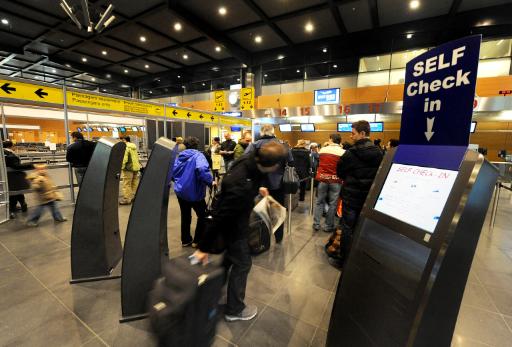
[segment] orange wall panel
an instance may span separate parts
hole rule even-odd
[[[199,110],[206,111],[213,111],[213,102],[210,100],[205,100],[203,101],[197,101],[181,103],[180,106]]]
[[[512,76],[500,76],[498,77],[478,78],[476,88],[476,94],[481,97],[492,96],[500,96],[499,91],[502,90],[512,90]]]

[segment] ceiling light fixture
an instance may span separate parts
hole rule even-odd
[[[376,57],[377,61],[380,61],[380,56],[378,56]]]
[[[51,69],[52,73],[56,73],[57,72],[56,69],[52,69],[52,71]]]
[[[182,24],[178,22],[177,21],[174,25],[174,30],[177,31],[181,31],[182,29]]]
[[[2,18],[1,21],[2,24],[4,25],[8,25],[9,23],[9,22],[6,18]]]
[[[268,77],[268,75],[266,74],[264,74],[264,77]]]
[[[220,52],[221,51],[221,47],[220,46],[216,46],[215,49],[216,52]]]
[[[144,36],[140,36],[139,40],[142,42],[146,42],[146,37]]]
[[[151,94],[154,92],[150,91],[148,92]]]
[[[314,27],[313,23],[309,22],[305,25],[305,31],[309,33],[313,32],[314,31]]]
[[[300,69],[297,69],[296,72],[299,73],[300,73]]]
[[[65,64],[66,67],[71,68],[71,65],[69,64]]]
[[[97,78],[91,77],[91,81],[93,81],[93,82],[97,80],[95,79]]]
[[[262,41],[262,37],[260,35],[256,35],[258,36],[255,36],[254,41],[257,43],[261,43]]]
[[[111,15],[114,9],[114,7],[111,3],[104,12],[100,14],[99,19],[95,26],[92,20],[91,20],[89,8],[87,0],[80,0],[81,4],[84,24],[85,29],[86,28],[87,32],[91,32],[95,31],[99,33],[112,23],[116,16]],[[82,28],[82,24],[77,17],[73,11],[73,9],[65,0],[61,0],[60,6],[68,16],[78,28],[80,31]]]
[[[106,74],[106,78],[111,78],[111,75],[110,74]]]
[[[81,58],[82,62],[87,62],[87,58],[85,57],[83,57]]]
[[[82,26],[80,22],[73,12],[71,7],[67,4],[66,0],[62,0],[60,4],[61,7],[75,24],[78,28],[80,31],[82,28]]]
[[[128,69],[124,69],[124,73],[126,74],[130,71]]]
[[[202,83],[202,86],[206,86],[206,84],[204,83]]]
[[[227,10],[226,8],[222,6],[223,7],[219,7],[218,12],[219,14],[223,16],[227,14]]]
[[[105,50],[103,50],[102,53],[102,55],[107,55],[107,51]]]
[[[285,56],[281,54],[282,55],[278,55],[277,58],[279,60],[281,60],[285,58]]]
[[[183,56],[182,56],[184,60],[187,60],[189,58],[187,54],[183,54]]]
[[[147,69],[149,69],[150,66],[147,64],[146,64],[143,66]]]
[[[85,25],[87,28],[87,32],[92,32],[93,30],[93,25],[91,21],[90,16],[88,4],[88,0],[81,0],[82,8],[82,12],[85,24]]]
[[[327,53],[328,49],[327,51],[327,48],[323,48],[322,51],[323,53]]]
[[[411,33],[407,34],[406,38],[407,36],[407,39],[410,39],[414,36],[412,35],[414,34]]]
[[[237,81],[240,82],[240,78],[237,78]]]
[[[179,75],[176,77],[179,79],[182,77]]]
[[[100,33],[102,31],[107,27],[114,21],[116,17],[113,15],[111,15],[114,9],[114,5],[110,4],[105,11],[101,16],[100,19],[94,28],[94,30]]]
[[[419,8],[420,6],[420,1],[418,0],[413,0],[411,1],[410,1],[409,5],[410,9],[415,10]]]
[[[334,64],[333,67],[335,69],[339,66],[336,64]]]

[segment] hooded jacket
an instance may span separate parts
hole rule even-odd
[[[126,142],[126,147],[122,165],[122,170],[137,172],[140,171],[141,167],[138,156],[137,149],[136,145],[130,142]]]
[[[370,139],[363,139],[355,142],[353,146],[347,150],[337,163],[337,174],[343,181],[341,192],[341,196],[343,201],[344,207],[348,206],[353,209],[360,210],[364,204],[383,157],[382,149],[374,145]]]
[[[212,184],[213,179],[208,162],[207,161],[204,154],[195,149],[188,149],[181,152],[175,161],[172,173],[172,178],[175,182],[174,189],[177,196],[187,201],[193,202],[203,200],[206,194],[206,187]]]
[[[234,150],[234,159],[236,160],[240,158],[244,153],[247,147],[248,147],[248,143],[247,143],[241,139],[240,139]]]
[[[53,182],[49,177],[47,171],[37,171],[31,174],[26,178],[30,181],[32,189],[33,189],[37,192],[37,196],[40,203],[45,204],[54,201],[58,200],[62,200],[63,196],[57,189],[57,188]]]

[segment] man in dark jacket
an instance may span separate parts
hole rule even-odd
[[[234,151],[236,146],[236,142],[235,141],[231,139],[231,134],[229,133],[225,133],[224,135],[225,141],[220,145],[220,149],[219,154],[221,154],[223,158],[226,172],[230,169],[230,165],[234,160]]]
[[[252,305],[245,305],[244,301],[247,279],[252,263],[248,243],[248,231],[249,217],[254,206],[254,199],[259,193],[264,196],[269,194],[268,189],[261,187],[265,179],[265,174],[276,171],[287,154],[287,150],[280,144],[276,142],[265,143],[258,151],[243,156],[235,162],[222,181],[220,193],[212,213],[213,218],[210,227],[206,229],[203,237],[199,242],[199,250],[194,253],[197,259],[204,262],[208,261],[208,253],[218,236],[222,233],[226,246],[226,251],[224,261],[224,265],[229,273],[227,299],[225,317],[227,321],[244,320],[249,320],[255,317],[257,313],[257,307]]]
[[[16,191],[28,189],[30,186],[26,178],[25,170],[33,169],[33,164],[22,164],[20,159],[12,149],[14,143],[8,140],[3,142],[5,162],[7,168],[8,184],[9,191]],[[17,194],[15,195],[9,195],[9,210],[11,219],[15,218],[15,213],[17,208],[17,204],[19,202],[22,212],[26,212],[28,208],[26,203],[24,194]]]
[[[79,187],[81,185],[84,175],[90,160],[94,151],[95,145],[93,142],[85,140],[83,136],[80,132],[73,132],[71,135],[73,142],[67,149],[66,157],[66,161],[68,161],[75,170],[75,173]]]
[[[306,144],[305,140],[299,139],[297,145],[291,151],[293,157],[296,170],[300,180],[300,187],[299,200],[304,202],[305,198],[305,194],[307,186],[308,180],[311,176],[311,167],[312,161],[310,151],[306,148]]]
[[[290,166],[294,166],[293,157],[287,145],[283,147],[287,150],[287,154],[283,159],[279,167],[276,171],[266,175],[266,182],[264,185],[269,191],[271,196],[282,205],[285,206],[285,195],[282,186],[282,181],[286,164]],[[274,129],[272,124],[263,124],[260,129],[261,136],[258,141],[252,143],[246,148],[245,154],[247,154],[258,150],[265,144],[269,142],[274,142],[281,143],[273,133]],[[276,242],[280,243],[284,236],[284,223],[274,233]]]
[[[341,224],[342,234],[342,243],[341,256],[343,260],[347,257],[354,230],[358,220],[358,218],[377,172],[383,157],[382,150],[369,139],[370,131],[370,126],[368,122],[362,120],[352,124],[352,131],[351,138],[354,142],[353,146],[348,149],[341,157],[337,165],[337,174],[343,181],[341,195],[343,203]]]

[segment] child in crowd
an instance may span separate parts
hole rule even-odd
[[[67,219],[63,217],[58,208],[57,201],[62,200],[62,195],[57,189],[53,182],[48,175],[47,169],[45,164],[34,164],[36,171],[27,177],[31,184],[32,189],[34,189],[38,197],[40,205],[36,207],[33,213],[29,219],[26,225],[35,227],[38,225],[38,221],[42,213],[45,206],[49,207],[55,222],[65,222]]]

